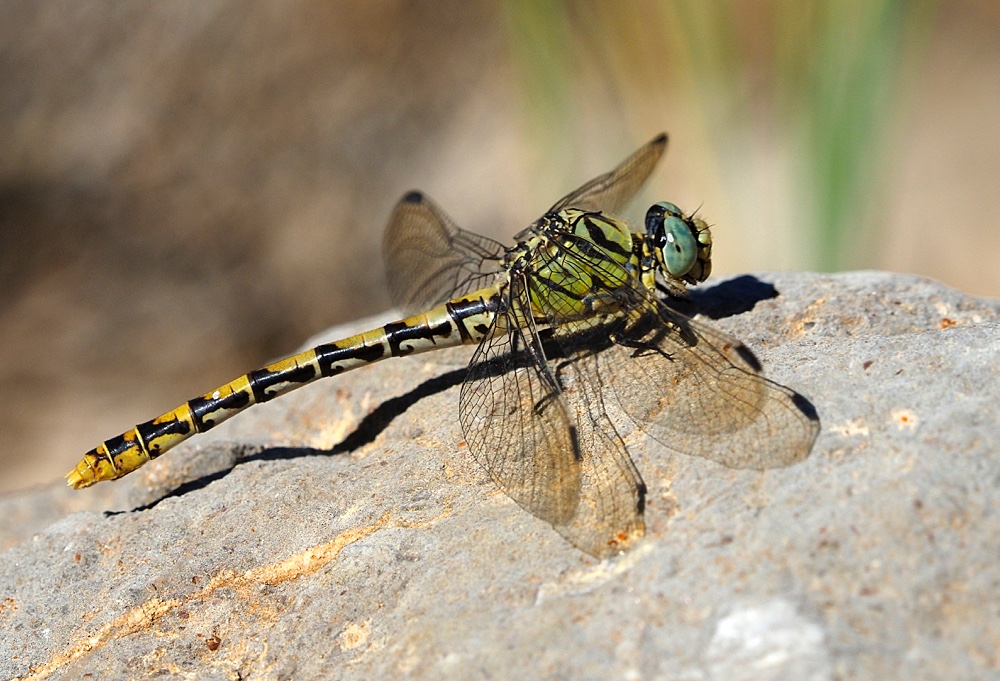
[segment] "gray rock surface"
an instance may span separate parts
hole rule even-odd
[[[966,296],[927,279],[870,272],[838,275],[779,274],[736,278],[694,294],[694,304],[718,326],[754,347],[771,378],[800,390],[815,404],[824,425],[811,458],[794,467],[764,472],[727,470],[708,461],[675,455],[634,433],[629,443],[650,490],[646,538],[627,555],[599,562],[583,554],[495,489],[462,445],[456,410],[464,350],[386,362],[315,384],[242,415],[122,480],[78,492],[53,487],[3,498],[0,568],[0,678],[101,678],[298,679],[479,678],[668,679],[979,679],[1000,677],[1000,302]],[[386,321],[382,318],[330,331],[326,339]]]

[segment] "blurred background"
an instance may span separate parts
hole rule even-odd
[[[386,218],[403,191],[423,188],[465,227],[507,240],[573,187],[608,169],[661,130],[671,133],[670,148],[646,195],[696,210],[714,226],[716,273],[790,269],[830,271],[868,267],[924,274],[970,293],[1000,296],[1000,114],[1000,4],[993,0],[663,0],[659,2],[391,1],[368,2],[192,0],[145,3],[8,0],[0,4],[0,480],[0,492],[56,481],[97,443],[296,347],[326,327],[388,308],[378,247]]]

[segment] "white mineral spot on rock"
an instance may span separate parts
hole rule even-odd
[[[822,627],[798,613],[792,604],[784,600],[777,599],[764,604],[740,607],[718,621],[713,636],[704,656],[704,660],[709,679],[723,681],[780,681],[794,679],[798,681],[826,681],[832,678],[832,670]]]
[[[864,418],[859,418],[838,424],[832,424],[829,428],[830,432],[835,433],[843,437],[858,436],[868,436],[870,433],[869,427],[864,423]]]

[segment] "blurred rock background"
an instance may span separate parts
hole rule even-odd
[[[612,165],[662,129],[672,135],[668,156],[647,194],[702,213],[714,226],[716,271],[876,268],[929,275],[970,293],[1000,296],[1000,191],[1000,6],[992,0],[750,0],[613,3],[444,1],[292,2],[180,1],[144,3],[7,0],[0,4],[0,437],[1,491],[55,481],[95,444],[296,347],[327,326],[387,308],[379,249],[384,221],[398,197],[411,187],[426,190],[462,225],[507,240],[561,195]]]

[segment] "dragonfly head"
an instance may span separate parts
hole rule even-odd
[[[684,215],[678,207],[668,202],[659,202],[648,209],[645,220],[647,235],[651,243],[661,272],[666,276],[693,284],[700,283],[708,277],[711,271],[711,233],[708,224],[699,218]]]

